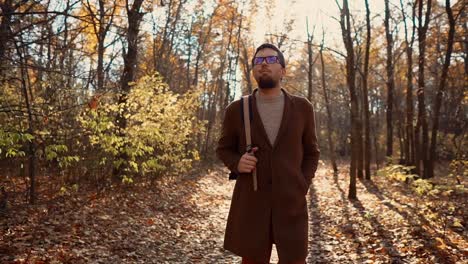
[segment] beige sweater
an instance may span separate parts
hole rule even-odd
[[[283,114],[284,108],[284,100],[285,102],[283,91],[278,96],[270,97],[266,97],[258,92],[255,93],[257,105],[258,110],[264,127],[271,145],[273,145],[277,136],[278,132],[281,122]]]

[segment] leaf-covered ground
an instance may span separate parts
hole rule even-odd
[[[227,180],[227,173],[220,165],[211,170],[182,180],[166,180],[158,183],[158,188],[141,185],[107,190],[98,195],[90,191],[71,192],[34,206],[10,206],[9,210],[0,215],[0,263],[240,263],[240,258],[222,249],[224,230],[234,183]],[[456,197],[456,207],[450,210],[445,210],[443,201],[435,201],[420,199],[403,183],[390,182],[383,178],[375,178],[373,182],[358,182],[358,201],[347,200],[348,177],[346,170],[336,176],[323,165],[319,170],[308,194],[310,230],[308,263],[466,263],[468,259],[468,247],[466,225],[466,197]],[[277,263],[278,259],[274,248],[271,263]]]

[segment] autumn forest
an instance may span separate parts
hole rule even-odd
[[[0,0],[0,263],[239,263],[240,258],[223,249],[224,231],[235,181],[227,179],[229,172],[215,155],[226,106],[258,87],[252,73],[252,57],[257,46],[266,42],[276,45],[285,54],[287,74],[280,86],[292,94],[306,97],[315,108],[316,130],[321,154],[318,168],[307,195],[309,215],[309,239],[307,263],[466,263],[468,259],[468,139],[468,35],[467,2],[462,0],[330,0],[334,13],[327,15],[337,32],[309,17],[292,17],[301,1],[219,0]],[[280,27],[266,26],[265,33],[258,37],[258,16],[274,13]],[[280,1],[292,6],[292,10],[280,10]],[[277,263],[278,257],[274,251],[270,262]],[[316,1],[302,1],[307,5],[314,5]]]

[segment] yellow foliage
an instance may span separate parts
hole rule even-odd
[[[204,131],[201,121],[194,117],[199,107],[199,93],[188,93],[181,95],[173,93],[157,74],[148,76],[144,76],[136,82],[130,84],[132,88],[125,104],[109,103],[93,111],[88,111],[88,115],[80,119],[89,136],[89,142],[102,153],[103,158],[96,159],[102,163],[118,167],[125,164],[128,170],[127,179],[133,173],[160,175],[167,173],[183,172],[189,169],[193,160],[200,159],[195,146],[189,147],[197,136]],[[113,117],[119,112],[124,114],[127,121],[127,125],[123,134],[118,133],[118,128]],[[126,154],[127,160],[118,158],[122,151]],[[109,162],[103,157],[111,155],[114,160]]]

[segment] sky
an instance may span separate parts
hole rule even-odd
[[[254,40],[256,47],[264,42],[264,35],[270,33],[275,32],[281,32],[284,17],[295,18],[295,23],[292,32],[289,33],[289,37],[303,41],[307,41],[306,20],[308,16],[310,33],[315,25],[315,41],[319,42],[322,35],[322,26],[325,32],[325,40],[328,46],[337,47],[342,47],[341,31],[339,23],[336,19],[339,19],[339,9],[334,0],[274,0],[276,7],[272,14],[261,16],[261,10],[254,20]],[[371,17],[382,13],[382,18],[376,17],[373,22],[383,24],[383,20],[384,0],[369,0],[369,4],[371,12]],[[355,14],[365,15],[365,11],[364,0],[349,0],[351,12]],[[342,4],[341,0],[337,1]]]

